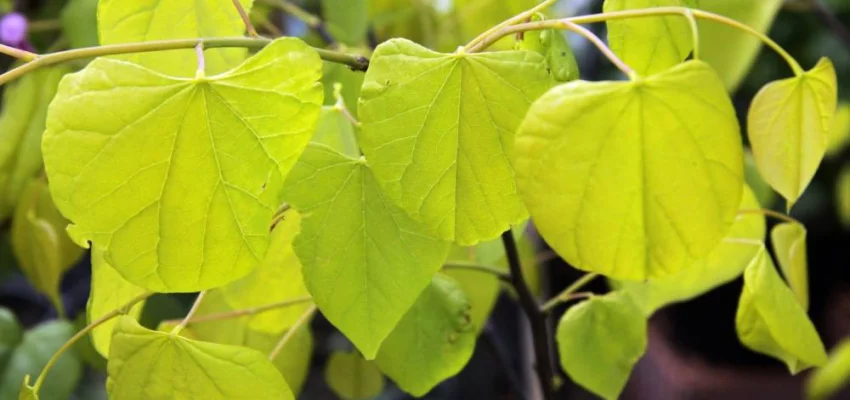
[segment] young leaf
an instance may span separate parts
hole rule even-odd
[[[443,274],[452,278],[466,295],[470,308],[469,313],[471,324],[476,332],[480,332],[484,327],[498,298],[501,288],[499,280],[496,276],[475,271],[460,269],[444,269]],[[450,252],[447,263],[457,262],[485,264],[478,259],[478,247],[464,248],[455,245]]]
[[[772,261],[763,245],[744,272],[744,286],[739,302],[736,318],[736,328],[739,339],[747,347],[753,350],[776,358],[785,362],[791,373],[795,374],[812,366],[821,366],[827,362],[827,356],[822,343],[812,323],[790,289],[785,284],[778,274]]]
[[[644,353],[647,345],[646,320],[639,309],[626,297],[619,294],[611,294],[601,297],[594,297],[569,309],[559,322],[556,336],[562,368],[573,381],[592,392],[606,399],[616,399],[624,387],[634,365]]]
[[[52,201],[47,186],[43,180],[35,179],[26,187],[16,208],[12,224],[12,248],[20,268],[35,289],[49,298],[60,314],[64,314],[60,290],[60,285],[65,272],[69,270],[82,255],[83,250],[72,242],[64,231],[68,222],[58,211]]]
[[[460,372],[470,359],[475,348],[476,334],[470,315],[470,305],[459,284],[445,275],[438,274],[433,277],[431,285],[422,292],[413,307],[409,310],[383,343],[375,360],[379,368],[403,390],[417,397],[423,396],[439,383]]]
[[[804,310],[808,310],[809,301],[808,288],[808,271],[806,237],[807,231],[805,227],[798,223],[785,222],[774,226],[771,232],[772,245],[780,268],[792,291]]]
[[[324,106],[320,115],[315,132],[311,140],[311,142],[325,145],[349,157],[356,158],[360,156],[360,152],[357,142],[354,125],[345,116],[339,108],[331,106]]]
[[[109,358],[107,388],[110,397],[123,400],[171,398],[177,388],[188,399],[293,399],[293,395],[282,377],[263,353],[247,348],[194,341],[172,334],[148,330],[142,327],[131,317],[120,317],[115,327]]]
[[[748,134],[758,169],[766,181],[787,200],[789,210],[803,193],[814,175],[825,153],[829,140],[829,130],[837,104],[837,87],[835,70],[831,61],[823,57],[813,69],[799,76],[770,83],[760,90],[753,100],[748,114]]]
[[[22,339],[22,335],[21,328],[14,314],[8,309],[4,307],[0,307],[0,372],[4,369],[13,351]]]
[[[845,164],[839,171],[835,192],[837,209],[837,213],[842,224],[846,229],[850,228],[850,164]]]
[[[743,157],[739,128],[732,105],[720,81],[707,64],[690,60],[666,72],[631,82],[573,82],[555,87],[533,104],[517,134],[515,167],[520,191],[540,233],[557,252],[575,267],[620,279],[641,280],[674,274],[694,261],[705,257],[717,246],[735,219],[743,189]]]
[[[513,51],[473,54],[460,53],[448,54],[437,53],[403,39],[394,39],[380,45],[375,52],[363,86],[360,108],[362,126],[361,145],[378,179],[390,198],[416,220],[436,231],[439,237],[466,246],[495,237],[526,217],[526,212],[518,195],[510,162],[513,152],[514,133],[530,103],[551,86],[544,59],[539,54],[523,51]]]
[[[556,29],[550,29],[541,31],[528,31],[523,33],[522,41],[518,42],[516,47],[519,49],[537,52],[546,58],[550,73],[555,81],[566,82],[579,79],[579,75],[578,64],[573,53],[571,46],[565,36],[565,33]],[[530,20],[535,21],[542,19],[536,16]]]
[[[242,36],[245,30],[245,26],[231,0],[164,1],[158,0],[135,0],[130,2],[119,0],[101,0],[98,9],[98,30],[101,45],[169,39]],[[115,57],[136,63],[148,68],[168,75],[187,77],[194,76],[197,65],[194,49],[129,54]],[[245,49],[237,48],[206,50],[206,70],[209,75],[217,74],[234,67],[242,61],[247,53]],[[253,0],[239,0],[246,11],[250,11]]]
[[[298,39],[280,38],[235,69],[213,77],[191,80],[168,77],[127,62],[101,58],[63,81],[56,99],[51,105],[44,139],[45,165],[58,208],[75,224],[68,229],[78,243],[89,241],[104,250],[105,259],[129,282],[156,292],[190,292],[220,286],[241,277],[260,263],[267,249],[271,216],[280,204],[278,196],[285,176],[311,136],[322,103],[322,90],[318,82],[322,64],[315,52]]]
[[[698,27],[700,34],[700,58],[709,63],[718,74],[730,92],[735,90],[751,67],[763,44],[757,37],[724,24],[698,18]],[[783,4],[783,0],[698,0],[698,8],[703,10],[725,16],[741,22],[762,33],[766,33],[770,29],[776,15]]]
[[[686,19],[678,15],[674,16],[653,17],[613,20],[607,22],[609,45],[616,54],[639,74],[645,76],[651,75],[664,71],[686,59],[693,49],[692,33]],[[696,0],[604,0],[603,12],[613,12],[625,10],[667,6],[695,7]]]
[[[274,228],[266,256],[262,263],[247,276],[222,287],[221,290],[230,306],[235,309],[243,309],[305,296],[309,294],[303,280],[300,264],[292,248],[292,242],[300,230],[301,215],[293,210],[285,212],[284,219]],[[279,333],[291,327],[307,309],[310,304],[304,303],[261,313],[250,318],[249,327],[254,330],[269,333]]]
[[[60,78],[68,71],[63,68],[44,68],[28,74],[6,88],[3,97],[3,108],[0,117],[0,220],[4,220],[12,213],[23,191],[31,179],[35,177],[42,168],[41,138],[45,128],[45,122],[48,106],[55,95]]]
[[[613,284],[628,295],[631,299],[644,313],[648,317],[657,310],[669,304],[697,297],[740,276],[758,251],[758,247],[750,244],[745,241],[763,241],[766,232],[765,217],[759,214],[741,214],[736,219],[723,241],[706,258],[694,261],[686,268],[676,274],[644,282],[624,281],[617,281]],[[760,207],[752,191],[746,188],[739,209],[756,209]]]
[[[62,320],[55,320],[38,325],[24,334],[23,339],[13,352],[5,369],[0,369],[0,399],[17,399],[26,376],[29,375],[33,380],[37,378],[48,361],[54,354],[75,332],[72,323]],[[52,368],[40,389],[40,397],[46,400],[70,398],[82,376],[83,369],[80,361],[73,352],[67,352],[60,356]]]
[[[364,359],[361,355],[355,352],[351,353],[333,352],[325,369],[325,379],[331,389],[343,400],[366,400],[377,396],[384,390],[384,380],[382,375],[375,363]]]
[[[828,363],[814,372],[810,377],[806,386],[806,391],[807,399],[814,400],[822,400],[833,398],[834,394],[844,387],[850,384],[850,339],[845,339],[834,348],[830,354]]]
[[[412,305],[446,258],[449,243],[431,237],[386,198],[371,170],[362,159],[348,158],[325,146],[310,144],[287,181],[284,193],[285,199],[305,215],[300,234],[295,240],[294,249],[301,263],[306,285],[322,313],[353,342],[367,359],[374,358],[381,343]]]
[[[127,281],[104,259],[102,250],[95,248],[91,252],[92,273],[90,294],[87,305],[86,316],[89,324],[110,312],[123,306],[135,298],[143,294],[145,290]],[[92,344],[99,354],[108,358],[112,332],[117,319],[113,319],[103,323],[90,332]],[[127,314],[136,320],[140,318],[145,301],[140,301],[128,310]]]

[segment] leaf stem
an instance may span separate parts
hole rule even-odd
[[[276,8],[294,17],[302,22],[317,33],[328,46],[336,46],[337,42],[334,37],[330,34],[324,21],[319,17],[306,11],[295,4],[288,0],[265,0],[264,3],[268,5]]]
[[[191,308],[187,314],[179,324],[172,330],[172,334],[177,334],[185,328],[198,310],[204,299],[206,295],[207,291],[201,291],[196,298]]]
[[[233,4],[240,16],[246,28],[248,35],[253,38],[257,38],[260,36],[257,32],[250,19],[250,17],[244,8],[239,0],[232,0]]]
[[[689,7],[684,14],[689,24],[691,30],[692,38],[692,54],[694,60],[700,60],[700,35],[697,21],[691,9]]]
[[[535,14],[553,5],[558,0],[545,0],[534,7],[510,18],[489,29],[475,38],[463,47],[464,51],[469,52],[474,52],[474,49],[479,49],[479,44],[500,31],[509,26],[517,24],[525,21]],[[489,47],[489,43],[488,45],[483,48]],[[498,38],[504,37],[503,35]]]
[[[512,283],[512,277],[497,267],[486,265],[481,265],[469,262],[457,261],[451,261],[444,264],[442,268],[445,270],[463,270],[474,271],[493,275],[502,281],[509,283]]]
[[[550,356],[549,339],[545,316],[541,311],[523,275],[517,245],[510,229],[501,235],[507,258],[510,272],[510,280],[518,296],[520,307],[528,318],[531,329],[535,356],[537,377],[540,385],[544,400],[552,400],[554,395],[554,373]]]
[[[0,47],[0,52],[11,56],[30,60],[29,62],[0,75],[0,86],[37,69],[44,67],[74,60],[103,56],[181,49],[190,49],[196,46],[199,41],[203,41],[205,49],[215,48],[240,47],[255,49],[261,48],[271,43],[273,39],[261,38],[233,37],[220,38],[176,39],[120,44],[75,49],[40,55],[4,46]],[[313,48],[321,58],[327,61],[347,65],[354,71],[365,71],[369,65],[368,58],[358,55],[317,48]],[[11,54],[7,49],[11,49],[17,53]]]
[[[794,218],[782,213],[775,211],[767,209],[743,209],[738,211],[738,215],[758,214],[777,219],[786,222],[798,224],[803,225],[800,221]]]
[[[306,303],[312,301],[312,297],[307,296],[297,298],[289,299],[260,306],[223,312],[199,316],[190,318],[187,322],[187,326],[193,324],[231,319],[246,316],[250,316],[285,307]],[[164,323],[179,323],[181,320],[169,320]]]
[[[596,273],[588,273],[583,276],[574,282],[572,284],[557,295],[545,303],[541,308],[541,312],[545,314],[551,312],[553,308],[562,303],[575,299],[576,292],[598,276],[600,275]]]
[[[40,388],[53,365],[58,361],[59,357],[79,340],[95,328],[112,319],[120,315],[126,314],[134,305],[144,300],[153,295],[153,293],[148,292],[134,298],[119,308],[112,310],[95,321],[89,324],[79,331],[66,342],[50,359],[40,373],[33,387],[33,392],[37,395]]]
[[[585,28],[571,22],[561,20],[560,26],[565,29],[572,31],[582,36],[590,42],[621,71],[631,80],[639,78],[638,74],[619,58],[614,53],[601,39],[592,32]]]
[[[301,316],[286,332],[278,342],[268,357],[269,361],[273,361],[278,355],[289,341],[301,327],[308,323],[310,319],[317,310],[315,303],[305,311]]]
[[[38,54],[23,50],[3,44],[0,44],[0,53],[5,54],[18,59],[26,61],[30,61],[34,60],[40,56]]]

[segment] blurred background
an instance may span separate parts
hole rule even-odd
[[[835,62],[842,104],[834,124],[831,148],[814,180],[791,214],[807,226],[811,303],[809,313],[828,349],[850,334],[850,145],[850,32],[850,0],[789,0],[778,6],[768,33],[808,69],[823,55]],[[736,338],[734,319],[742,284],[740,278],[694,300],[664,308],[651,318],[648,351],[635,369],[622,399],[802,399],[806,373],[791,377],[782,363],[745,349]],[[317,46],[328,46],[368,54],[376,44],[392,37],[404,36],[440,51],[451,51],[493,25],[537,3],[533,0],[305,0],[287,2],[325,22],[317,30],[316,21],[298,14],[279,0],[255,0],[252,18],[262,34],[300,36]],[[0,214],[0,387],[0,400],[15,399],[22,373],[39,367],[73,333],[68,326],[45,326],[58,318],[57,300],[38,292],[22,272],[10,239],[17,193],[0,192],[0,203],[9,204],[7,212]],[[523,399],[523,388],[535,379],[531,374],[531,352],[524,319],[508,295],[503,293],[466,369],[425,396],[429,399]],[[97,0],[0,0],[0,8],[5,16],[0,24],[0,42],[40,52],[97,45],[96,16]],[[104,360],[84,342],[75,349],[75,361],[62,366],[60,378],[73,399],[104,399]],[[330,352],[351,347],[322,317],[313,322],[314,350],[310,369],[300,399],[337,399],[325,382],[323,371]],[[733,90],[733,100],[742,122],[753,96],[765,83],[790,76],[791,71],[777,54],[763,49],[754,54],[751,69]],[[90,262],[86,254],[63,275],[59,293],[64,315],[78,327],[85,326],[85,308],[90,286]],[[541,297],[547,299],[583,274],[554,257],[544,242],[536,239]],[[567,36],[580,66],[582,80],[622,79],[617,70],[581,37]],[[183,317],[192,303],[193,295],[157,295],[147,302],[141,323],[155,328],[160,320]],[[344,100],[354,112],[362,75],[337,65],[328,65],[325,73],[328,91],[334,82],[342,82]],[[7,159],[26,150],[9,141],[3,130],[15,126],[8,115],[15,106],[4,93],[0,122],[0,169],[10,168]],[[549,17],[601,12],[602,0],[560,0]],[[751,164],[747,175],[764,208],[784,210],[784,202],[759,180]],[[560,374],[562,381],[558,399],[595,399]],[[20,341],[20,331],[38,334],[25,335],[28,355],[14,365],[5,365],[12,347]],[[380,399],[408,399],[388,381]],[[600,293],[607,291],[607,283],[598,279],[589,288]],[[600,37],[605,37],[604,23],[589,26]],[[757,3],[769,0],[725,0],[729,3]],[[2,56],[3,70],[12,66],[10,58]],[[497,46],[509,49],[512,40],[505,40]],[[39,124],[32,119],[18,124]],[[850,398],[850,391],[836,398]],[[85,64],[69,65],[70,70]]]

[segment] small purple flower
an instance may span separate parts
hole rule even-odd
[[[22,14],[15,12],[7,14],[0,19],[0,42],[13,47],[20,47],[25,41],[27,34],[27,20]]]

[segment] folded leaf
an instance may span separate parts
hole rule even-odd
[[[803,309],[809,309],[807,248],[806,242],[807,230],[802,224],[786,222],[774,226],[771,232],[772,245],[780,268],[787,282]]]
[[[331,354],[325,369],[325,379],[329,386],[337,396],[344,400],[367,400],[377,396],[384,390],[384,378],[374,362],[366,360],[359,354],[355,352],[349,353],[335,352]]]

